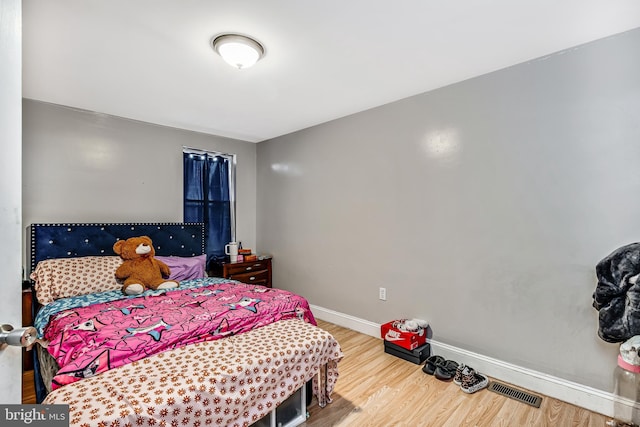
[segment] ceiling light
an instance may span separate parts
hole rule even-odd
[[[244,35],[228,33],[217,36],[212,40],[213,49],[229,64],[239,69],[249,68],[257,62],[264,54],[264,47],[257,41]]]

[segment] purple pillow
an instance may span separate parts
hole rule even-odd
[[[191,257],[163,256],[155,256],[156,259],[165,263],[170,269],[170,275],[169,279],[179,281],[201,278],[205,277],[206,254]]]

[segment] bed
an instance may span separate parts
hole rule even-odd
[[[203,225],[194,223],[122,223],[118,224],[33,224],[28,228],[30,277],[33,281],[35,321],[39,343],[34,359],[38,403],[70,405],[70,425],[214,425],[247,426],[262,419],[299,389],[312,381],[312,390],[320,407],[329,403],[338,374],[337,365],[342,357],[340,346],[330,334],[318,328],[307,301],[301,296],[282,290],[206,276]],[[125,296],[113,275],[121,260],[111,251],[116,240],[143,235],[150,236],[158,256],[172,268],[172,278],[180,282],[178,289],[150,290],[138,296]]]

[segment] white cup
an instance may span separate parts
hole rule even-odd
[[[225,254],[230,256],[231,263],[232,262],[236,262],[238,257],[238,243],[236,242],[229,242],[225,247]]]

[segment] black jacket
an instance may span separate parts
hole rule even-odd
[[[598,263],[596,267],[596,274],[598,281],[593,297],[593,307],[599,311],[599,326],[598,335],[606,342],[622,342],[636,335],[640,335],[640,268],[640,243],[632,243],[617,249]]]

